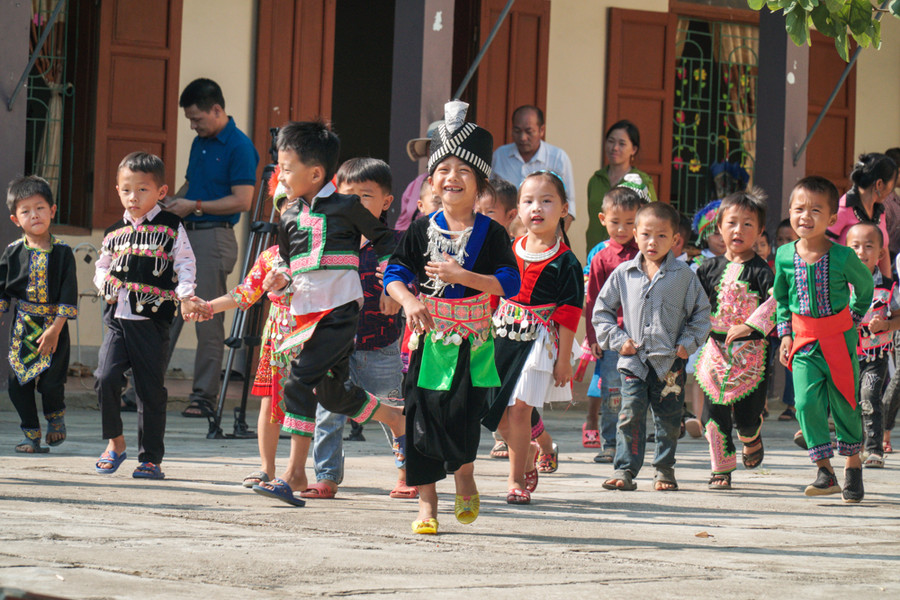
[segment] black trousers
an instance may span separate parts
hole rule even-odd
[[[882,402],[883,391],[888,373],[888,355],[883,355],[871,361],[860,361],[860,371],[858,391],[858,401],[861,408],[865,437],[865,451],[883,456],[884,412]]]
[[[709,418],[716,423],[725,437],[725,450],[732,454],[735,450],[735,446],[731,432],[733,427],[737,429],[739,436],[745,443],[752,441],[760,431],[762,423],[762,414],[765,404],[768,386],[765,379],[753,392],[737,401],[732,405],[709,403]]]
[[[102,423],[102,435],[105,440],[123,435],[123,426],[121,418],[121,396],[125,381],[124,373],[131,367],[137,398],[139,461],[159,464],[164,456],[164,438],[166,422],[167,391],[164,384],[170,323],[156,320],[134,320],[118,319],[114,317],[115,305],[109,305],[104,313],[104,322],[108,328],[100,349],[98,367],[95,373],[95,389],[98,393]]]
[[[37,409],[35,391],[41,394],[43,414],[48,416],[65,410],[65,385],[70,356],[70,344],[68,326],[64,325],[58,338],[57,348],[52,356],[49,367],[33,379],[23,384],[19,382],[14,372],[10,370],[8,382],[8,390],[9,396],[20,418],[20,425],[23,431],[29,431],[39,437],[41,426]]]

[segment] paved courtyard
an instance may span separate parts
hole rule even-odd
[[[700,598],[837,597],[899,598],[900,590],[900,455],[889,456],[885,470],[865,470],[866,498],[861,505],[846,505],[838,496],[810,499],[800,492],[815,474],[805,454],[790,442],[795,423],[765,423],[766,459],[760,470],[735,472],[733,492],[707,491],[708,455],[705,440],[683,439],[679,446],[677,473],[682,490],[674,494],[651,491],[650,455],[635,492],[611,492],[599,487],[613,467],[592,462],[593,453],[580,447],[581,407],[546,412],[546,423],[561,447],[560,471],[541,478],[532,506],[515,507],[505,504],[506,462],[488,458],[490,435],[484,435],[475,474],[482,494],[482,514],[472,526],[457,524],[452,513],[452,484],[441,484],[440,536],[412,536],[409,525],[416,512],[416,501],[388,499],[396,475],[384,435],[378,425],[366,426],[366,442],[346,442],[346,476],[336,500],[312,500],[299,510],[259,497],[236,483],[257,466],[255,440],[205,440],[206,423],[169,412],[165,482],[140,482],[129,477],[136,463],[136,415],[126,414],[126,435],[131,455],[118,474],[107,477],[94,474],[93,463],[105,445],[99,438],[99,412],[82,407],[68,414],[69,440],[46,456],[15,455],[13,445],[21,438],[15,414],[5,402],[0,420],[0,585],[69,598],[272,598],[322,596],[365,596],[370,598],[541,597]],[[283,440],[280,455],[286,457],[288,443]]]

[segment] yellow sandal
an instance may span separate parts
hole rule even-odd
[[[471,496],[467,496],[455,495],[455,514],[458,521],[464,524],[470,524],[476,520],[479,514],[480,504],[480,495],[477,493]]]
[[[438,521],[434,518],[429,518],[424,520],[417,520],[412,523],[412,531],[416,534],[437,534],[438,530]]]

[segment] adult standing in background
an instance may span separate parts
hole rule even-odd
[[[259,156],[251,140],[235,126],[234,119],[225,113],[225,101],[220,86],[210,79],[200,78],[187,85],[180,97],[179,104],[196,135],[191,147],[185,182],[173,198],[168,199],[166,209],[182,217],[196,260],[196,294],[205,300],[219,297],[227,291],[226,280],[237,260],[237,243],[233,228],[238,222],[243,212],[250,210],[253,200]],[[182,414],[191,417],[202,417],[209,414],[219,391],[224,345],[224,315],[218,314],[211,320],[196,323],[198,350],[195,357],[193,386],[189,405]],[[174,320],[171,337],[170,358],[184,322],[180,318]]]
[[[540,108],[530,105],[524,105],[515,109],[512,115],[513,135],[514,143],[501,146],[493,153],[492,166],[494,173],[513,184],[518,188],[526,176],[536,171],[543,170],[552,171],[559,175],[565,184],[568,203],[568,214],[565,218],[565,226],[567,230],[576,215],[576,204],[572,165],[565,151],[544,141],[545,127],[544,114]]]
[[[602,211],[602,201],[607,192],[618,185],[630,173],[636,174],[646,188],[651,201],[657,201],[656,193],[649,175],[635,168],[633,164],[640,147],[640,136],[638,128],[629,120],[620,120],[612,125],[606,133],[604,144],[604,152],[607,165],[595,172],[588,184],[588,226],[586,234],[587,248],[588,252],[602,241],[609,237],[606,228],[601,224],[597,215]]]

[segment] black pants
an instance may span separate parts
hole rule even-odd
[[[139,461],[160,464],[164,455],[164,438],[166,422],[167,391],[164,384],[170,323],[156,320],[134,320],[118,319],[114,317],[115,305],[111,305],[104,311],[104,321],[108,329],[101,345],[95,384],[99,399],[102,422],[102,437],[107,440],[124,434],[120,411],[122,390],[125,383],[124,373],[131,367],[137,398]]]
[[[368,421],[380,405],[378,400],[360,387],[350,383],[349,361],[354,349],[354,342],[358,324],[359,304],[354,301],[335,308],[317,324],[314,334],[304,345],[299,355],[291,364],[290,376],[283,389],[285,417],[284,429],[299,435],[311,436],[314,430],[317,403],[331,412],[346,415],[361,423]]]
[[[64,325],[58,337],[57,348],[52,356],[49,367],[36,377],[23,384],[19,382],[14,372],[10,369],[8,384],[9,397],[19,415],[21,427],[31,439],[39,438],[41,426],[37,409],[35,391],[37,390],[41,395],[43,414],[48,417],[65,409],[65,385],[70,355],[70,345],[68,327]]]
[[[737,401],[732,405],[709,403],[709,410],[710,420],[716,423],[725,438],[725,450],[729,453],[735,452],[735,446],[731,432],[733,428],[737,429],[739,436],[744,443],[752,441],[760,431],[762,423],[762,413],[765,406],[768,382],[764,380],[753,392]]]
[[[882,393],[888,373],[888,355],[883,355],[873,360],[860,362],[860,372],[858,396],[858,401],[861,407],[865,438],[864,446],[867,452],[883,455],[884,413],[882,405]]]

